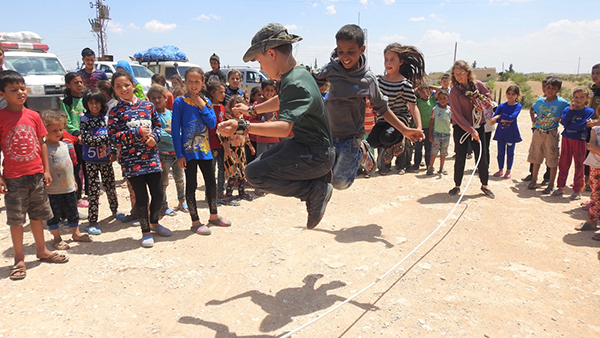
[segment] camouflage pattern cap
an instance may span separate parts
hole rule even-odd
[[[288,33],[287,29],[282,24],[276,23],[269,23],[260,29],[254,36],[251,42],[251,46],[247,51],[243,57],[244,62],[254,61],[255,57],[259,54],[263,53],[268,50],[285,44],[291,44],[303,40],[300,36]]]

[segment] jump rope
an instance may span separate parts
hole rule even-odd
[[[475,170],[473,170],[466,185],[464,190],[455,204],[444,220],[424,239],[412,250],[403,258],[386,272],[362,289],[342,302],[323,313],[315,318],[295,329],[283,335],[279,336],[279,338],[285,338],[289,337],[293,334],[298,332],[311,325],[333,312],[340,308],[366,291],[382,280],[394,271],[416,252],[419,249],[435,234],[446,224],[447,220],[451,217],[462,200],[467,190],[471,183],[475,173]],[[473,114],[474,124],[476,128],[480,125],[482,118],[482,113],[476,113],[473,109]],[[479,140],[479,155],[475,167],[476,169],[480,162],[482,155],[482,144]],[[471,135],[468,133],[464,133],[460,139],[460,144],[464,144]],[[435,247],[436,243],[424,254],[422,258],[426,256]]]

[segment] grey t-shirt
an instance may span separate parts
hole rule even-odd
[[[70,193],[77,190],[74,177],[73,164],[70,156],[68,147],[66,143],[59,141],[58,144],[47,144],[49,165],[50,172],[52,179],[52,184],[47,189],[48,195],[56,195]]]
[[[323,146],[330,147],[332,144],[332,138],[328,115],[319,89],[313,77],[304,67],[296,66],[286,74],[282,75],[280,84],[279,95],[280,106],[279,109],[279,120],[290,122],[294,123],[292,130],[295,140],[299,143],[306,146]]]

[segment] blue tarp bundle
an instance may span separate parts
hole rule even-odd
[[[170,45],[166,45],[162,47],[152,47],[143,51],[134,54],[134,58],[138,61],[188,61],[186,54],[179,49],[178,47]]]

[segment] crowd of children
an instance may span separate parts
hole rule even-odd
[[[49,251],[44,244],[43,221],[53,236],[53,247],[57,250],[69,250],[69,244],[60,237],[59,224],[66,223],[71,231],[73,241],[92,242],[102,231],[98,221],[101,187],[106,194],[112,217],[125,222],[136,220],[141,228],[141,246],[154,246],[153,234],[170,237],[171,231],[159,223],[160,216],[175,216],[178,212],[189,213],[192,231],[201,235],[211,235],[210,226],[229,227],[231,222],[218,214],[218,205],[239,205],[241,200],[252,201],[254,197],[247,191],[246,166],[256,157],[259,163],[263,154],[270,156],[289,146],[277,145],[294,137],[293,128],[279,125],[280,81],[267,80],[247,94],[239,88],[241,73],[231,69],[225,77],[219,67],[219,58],[215,53],[210,57],[211,71],[205,73],[198,67],[188,68],[182,78],[176,75],[170,78],[172,89],[168,90],[165,76],[156,74],[149,92],[143,93],[128,62],[120,61],[110,82],[93,68],[94,54],[88,47],[81,52],[85,67],[80,72],[65,74],[65,94],[60,110],[48,110],[39,114],[24,107],[27,95],[23,76],[10,70],[0,72],[0,95],[7,107],[0,110],[0,134],[4,156],[0,193],[4,193],[15,258],[9,277],[15,281],[26,277],[23,249],[23,227],[28,213],[39,260],[63,264],[69,260],[65,255]],[[336,47],[327,66],[312,75],[322,95],[320,106],[326,106],[328,118],[323,134],[335,149],[336,159],[331,173],[313,180],[327,185],[316,198],[313,193],[303,200],[313,199],[312,214],[309,202],[309,229],[321,220],[332,189],[348,189],[361,170],[369,178],[377,168],[381,175],[390,174],[394,156],[398,173],[417,172],[424,166],[426,175],[435,175],[435,159],[439,156],[438,175],[447,175],[446,162],[450,140],[453,134],[458,158],[455,162],[455,186],[449,193],[455,196],[459,191],[469,143],[479,155],[479,141],[482,148],[479,170],[483,193],[490,198],[495,197],[487,185],[490,141],[496,140],[498,169],[493,177],[511,178],[516,144],[522,141],[517,122],[521,110],[520,87],[511,84],[505,91],[506,101],[495,107],[486,88],[472,76],[471,69],[462,60],[455,63],[451,74],[444,74],[438,87],[427,84],[424,57],[417,48],[393,43],[384,49],[385,76],[376,77],[366,69],[363,31],[357,25],[345,25],[336,35]],[[544,160],[549,170],[547,186],[541,193],[559,196],[564,194],[571,162],[575,167],[571,199],[579,200],[589,181],[591,201],[582,206],[589,209],[589,218],[575,230],[595,230],[600,216],[600,122],[600,67],[599,63],[592,70],[593,88],[578,87],[574,89],[572,103],[558,96],[562,83],[559,77],[549,76],[543,81],[543,96],[537,99],[530,111],[534,131],[527,159],[532,165],[528,189],[538,189],[538,173]],[[120,212],[112,164],[119,163],[132,203],[130,216]],[[202,172],[209,215],[207,223],[200,222],[196,198],[198,168]],[[171,176],[175,182],[178,206],[169,208],[167,189]],[[225,132],[222,123],[236,120],[237,131]],[[251,123],[257,131],[278,128],[276,137],[268,132],[248,132]],[[19,144],[8,141],[18,129]],[[254,195],[262,196],[271,191],[258,189],[258,184]],[[279,64],[283,70],[288,68],[289,58]],[[80,220],[86,219],[84,233],[80,232]],[[79,213],[78,208],[88,208],[88,215]],[[299,40],[295,38],[282,44],[288,45]]]

